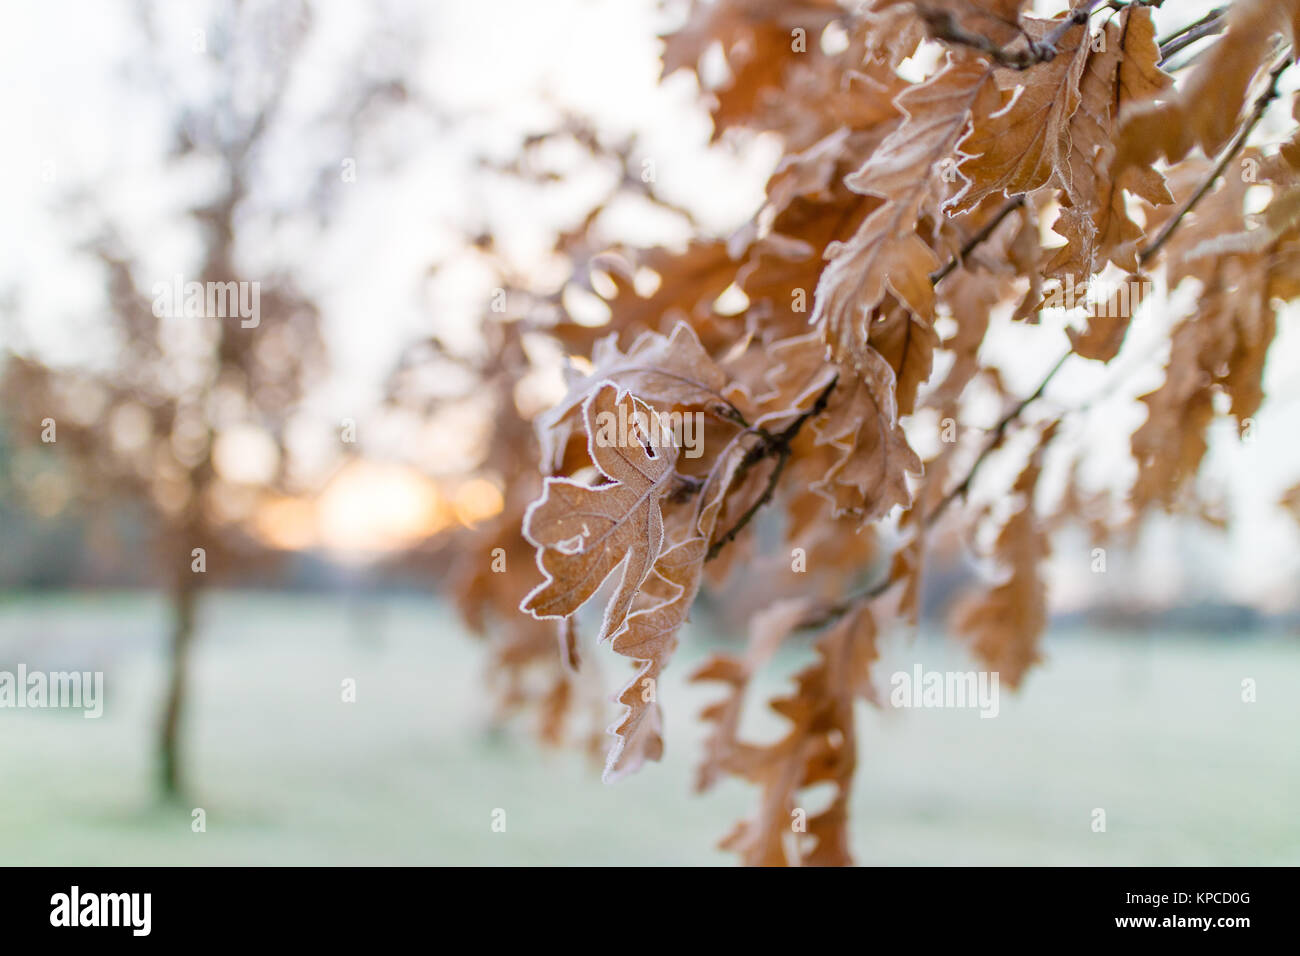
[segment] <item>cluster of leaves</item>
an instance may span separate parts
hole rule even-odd
[[[1159,269],[1170,290],[1185,280],[1200,283],[1195,309],[1175,324],[1163,384],[1142,398],[1148,417],[1130,439],[1138,477],[1122,501],[1108,501],[1093,532],[1130,528],[1149,510],[1204,512],[1195,485],[1211,420],[1223,403],[1243,428],[1263,400],[1261,378],[1279,304],[1300,294],[1300,136],[1267,155],[1246,142],[1276,92],[1300,30],[1298,0],[1244,0],[1159,40],[1151,2],[1080,2],[1050,18],[1027,14],[1025,0],[878,0],[850,7],[830,0],[694,0],[686,24],[664,38],[663,72],[696,71],[718,135],[738,130],[776,134],[785,150],[753,218],[726,238],[696,233],[684,248],[632,249],[601,241],[600,206],[556,242],[569,286],[601,295],[610,318],[596,330],[570,316],[564,290],[511,282],[507,316],[489,315],[497,423],[485,467],[505,481],[505,508],[492,525],[464,538],[458,596],[468,619],[488,632],[492,617],[509,636],[498,665],[549,667],[548,702],[563,702],[578,663],[575,615],[612,577],[598,637],[636,665],[622,692],[605,776],[622,776],[664,752],[657,686],[702,587],[719,590],[744,563],[743,604],[756,606],[746,653],[711,657],[693,677],[723,685],[727,694],[702,715],[709,726],[699,787],[731,774],[758,785],[761,805],[723,841],[748,864],[848,864],[847,806],[856,760],[854,701],[870,698],[878,628],[915,620],[928,551],[940,534],[987,546],[988,586],[958,602],[951,623],[985,665],[1013,687],[1035,661],[1048,610],[1043,569],[1052,528],[1085,499],[1076,480],[1049,501],[1038,480],[1050,453],[1074,476],[1076,449],[1057,440],[1069,408],[1042,414],[1044,388],[1067,361],[1109,363],[1119,352],[1140,297],[1090,307],[1070,335],[1070,349],[1030,395],[1013,395],[981,349],[993,322],[1034,324],[1052,292],[1108,274],[1139,288]],[[755,672],[795,632],[816,633],[816,658],[771,706],[787,723],[777,741],[757,745],[740,734],[745,695]],[[527,337],[542,338],[572,357],[566,397],[540,414],[522,410],[514,388],[528,371]],[[703,453],[696,458],[642,430],[623,443],[601,440],[601,422],[653,412],[700,416]],[[615,193],[661,202],[635,175],[627,147],[610,149],[572,125],[551,135],[578,142],[619,169]],[[999,496],[1010,508],[962,507],[976,473],[992,456],[1008,460],[1012,481]],[[977,388],[1003,404],[992,428],[959,427],[957,440],[932,440],[943,422],[969,422],[969,396]],[[792,814],[815,785],[830,784],[834,797],[793,833]],[[1249,216],[1245,192],[1253,182],[1272,186],[1269,208]],[[720,48],[728,75],[714,83],[704,61]],[[1236,160],[1255,162],[1257,178],[1238,175]],[[810,556],[791,573],[790,553]]]

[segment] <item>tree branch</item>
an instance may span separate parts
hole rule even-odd
[[[980,452],[961,482],[947,494],[930,513],[922,515],[916,534],[922,534],[933,526],[953,501],[967,493],[978,471],[989,455],[1001,445],[1008,427],[1020,417],[1028,406],[1041,398],[1047,387],[1072,354],[1072,350],[1062,355],[1047,373],[1033,392],[1019,402],[999,420],[993,431],[993,437]],[[820,609],[820,613],[801,622],[794,630],[800,631],[817,629],[836,620],[862,602],[870,601],[886,592],[895,582],[888,572],[884,577],[862,590]]]
[[[791,455],[791,450],[788,444],[777,447],[777,459],[762,494],[741,516],[736,523],[711,545],[706,556],[706,561],[714,559],[750,522],[758,512],[771,500],[780,477]]]
[[[1269,75],[1269,84],[1256,100],[1250,117],[1223,151],[1211,172],[1177,212],[1164,226],[1154,239],[1139,254],[1139,264],[1144,267],[1166,243],[1186,216],[1212,188],[1232,160],[1244,146],[1247,139],[1262,118],[1270,102],[1278,95],[1277,84],[1282,74],[1293,63],[1293,54],[1289,53],[1272,68]]]
[[[936,285],[950,274],[981,244],[988,239],[1005,218],[1017,209],[1024,205],[1026,195],[1022,194],[1007,201],[990,220],[965,243],[959,252],[942,267],[930,275],[931,282]]]
[[[1000,47],[986,36],[965,29],[949,10],[919,6],[917,11],[926,24],[932,38],[969,47],[986,55],[1003,67],[1020,70],[1054,59],[1058,52],[1057,45],[1072,28],[1086,23],[1101,0],[1082,0],[1040,41],[1029,40],[1027,46],[1021,49],[1012,49],[1012,44]]]
[[[739,533],[772,498],[777,484],[791,455],[790,443],[808,419],[820,414],[824,410],[838,379],[837,375],[820,395],[812,407],[801,415],[782,432],[774,435],[760,429],[756,430],[761,440],[746,453],[732,479],[733,482],[764,459],[776,454],[777,460],[762,494],[745,512],[734,525],[711,545],[706,560],[713,560]],[[937,284],[953,272],[975,248],[988,239],[1006,217],[1024,204],[1026,197],[1022,194],[1007,201],[990,220],[965,243],[957,255],[944,266],[930,276],[931,284]],[[1033,398],[1038,397],[1047,384],[1046,380]],[[680,492],[686,494],[696,489],[683,487]],[[735,415],[740,416],[739,410],[732,406]],[[1004,430],[1008,423],[1002,423],[999,428]]]
[[[1041,398],[1047,387],[1073,353],[1072,349],[1066,351],[1054,364],[1034,391],[1018,403],[1001,418],[993,430],[993,436],[977,456],[961,482],[945,495],[931,512],[923,516],[921,525],[923,529],[932,526],[955,499],[966,495],[979,469],[990,454],[1001,446],[1007,430],[1031,404]]]
[[[1220,33],[1225,29],[1227,7],[1220,7],[1211,11],[1202,18],[1183,27],[1159,41],[1160,59],[1158,65],[1162,66],[1175,55],[1202,38]]]
[[[791,444],[806,422],[824,411],[838,380],[837,374],[823,389],[812,406],[802,413],[781,432],[773,434],[760,429],[756,431],[760,438],[759,442],[747,451],[731,481],[735,481],[764,459],[775,455],[777,460],[760,497],[746,510],[732,527],[711,544],[705,561],[713,560],[740,532],[771,499],[781,476],[792,453]]]
[[[1281,75],[1294,61],[1289,54],[1271,69],[1269,85],[1256,101],[1250,118],[1223,152],[1213,171],[1150,245],[1139,256],[1143,265],[1150,260],[1168,240],[1181,220],[1211,188],[1261,119],[1268,105],[1277,95],[1277,84]],[[1047,387],[1074,352],[1070,349],[1058,359],[1033,391],[1005,414],[994,427],[992,437],[981,450],[961,481],[943,497],[932,511],[922,516],[916,534],[920,534],[931,528],[954,501],[966,495],[980,469],[989,456],[1002,445],[1007,430],[1029,406],[1042,397]],[[817,629],[835,620],[862,602],[881,596],[893,583],[892,577],[887,575],[864,590],[822,609],[821,613],[801,623],[796,630]],[[992,222],[973,237],[967,246],[971,248],[986,239],[1013,207],[1009,204],[1000,211]],[[938,281],[951,272],[970,249],[964,247],[960,255],[932,277]]]

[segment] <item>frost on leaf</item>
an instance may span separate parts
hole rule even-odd
[[[546,579],[523,600],[521,608],[539,618],[564,618],[576,612],[618,567],[624,568],[618,587],[606,608],[599,640],[605,640],[622,630],[633,601],[658,559],[665,539],[661,503],[671,484],[678,449],[663,435],[632,431],[626,444],[605,440],[613,424],[638,420],[657,422],[651,406],[607,383],[592,393],[583,407],[590,457],[606,484],[588,485],[569,478],[547,478],[541,498],[529,507],[524,522],[524,535],[537,549],[537,564]]]

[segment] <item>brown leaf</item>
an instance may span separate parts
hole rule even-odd
[[[939,343],[939,338],[931,323],[905,309],[896,306],[883,309],[869,328],[868,342],[889,364],[895,374],[897,415],[908,416],[915,410],[919,387],[929,379],[933,365],[934,352]]]
[[[991,79],[993,71],[979,58],[950,58],[942,72],[905,92],[896,100],[906,118],[862,167],[845,182],[855,191],[881,196],[886,202],[868,217],[849,241],[832,243],[824,253],[829,260],[818,283],[813,318],[838,356],[860,362],[868,348],[870,316],[890,294],[925,322],[933,319],[934,292],[930,276],[941,263],[916,230],[922,204],[938,195],[937,165],[951,157],[956,144],[966,132],[972,110],[991,110],[996,93]]]
[[[659,678],[677,644],[677,633],[684,624],[698,592],[710,544],[744,451],[737,443],[721,457],[701,492],[699,504],[685,528],[682,542],[662,551],[638,596],[624,629],[615,635],[612,645],[615,652],[639,661],[637,673],[621,691],[617,700],[627,709],[610,731],[617,739],[607,758],[604,779],[609,783],[639,768],[647,760],[660,760],[663,750],[657,694]]]
[[[636,675],[623,689],[617,700],[628,709],[611,730],[617,739],[608,756],[604,777],[608,783],[634,771],[646,760],[659,760],[663,752],[657,696],[660,676],[677,643],[677,633],[686,619],[697,592],[708,547],[705,538],[693,537],[665,551],[655,563],[653,574],[638,597],[639,607],[628,616],[626,629],[613,638],[612,646],[616,652],[641,662]]]
[[[748,123],[753,118],[765,94],[781,89],[786,70],[802,55],[794,50],[792,29],[802,27],[810,50],[820,33],[839,12],[835,0],[713,0],[709,2],[693,1],[687,22],[678,30],[664,37],[663,77],[685,67],[699,73],[699,63],[713,43],[720,45],[731,75],[710,91],[714,97],[715,140],[729,126]]]
[[[1069,123],[1071,177],[1054,230],[1069,241],[1046,267],[1052,275],[1069,274],[1081,282],[1101,268],[1106,258],[1130,272],[1137,270],[1137,247],[1145,232],[1130,216],[1125,198],[1126,190],[1156,206],[1173,202],[1162,175],[1150,166],[1129,166],[1113,177],[1107,170],[1121,111],[1128,104],[1151,98],[1167,89],[1173,80],[1158,67],[1160,57],[1151,10],[1131,4],[1121,12],[1117,24],[1108,22],[1103,31],[1104,49],[1090,51],[1080,87],[1080,105]]]
[[[836,515],[851,514],[865,522],[887,514],[895,505],[907,506],[911,500],[906,476],[921,473],[921,464],[898,423],[894,394],[894,373],[882,356],[872,350],[865,354],[862,374],[855,374],[842,367],[840,381],[832,395],[825,415],[814,423],[818,445],[832,445],[841,455],[822,478],[811,486],[833,503]]]
[[[1283,509],[1300,524],[1300,485],[1297,485],[1285,491],[1279,501],[1279,506]]]
[[[1073,351],[1082,357],[1105,362],[1111,361],[1119,352],[1133,317],[1150,289],[1151,282],[1142,274],[1133,274],[1126,277],[1105,301],[1093,303],[1088,314],[1088,328],[1082,332],[1071,329],[1067,330]]]
[[[888,203],[871,215],[848,243],[833,243],[826,251],[830,261],[823,271],[816,292],[813,322],[822,326],[824,336],[839,358],[857,362],[868,347],[870,315],[892,293],[913,312],[928,319],[933,314],[934,296],[930,275],[941,265],[930,248],[916,232],[899,232],[899,207]]]
[[[701,713],[702,719],[712,726],[704,742],[704,755],[698,768],[695,787],[698,792],[704,792],[716,784],[741,745],[738,735],[745,694],[753,675],[764,666],[799,625],[814,613],[815,602],[807,598],[794,598],[775,602],[754,615],[750,620],[749,639],[745,655],[741,658],[720,654],[711,655],[689,677],[692,682],[716,681],[729,685],[727,696],[705,708]]]
[[[540,619],[566,617],[576,612],[618,567],[624,567],[620,583],[606,608],[599,641],[621,632],[634,599],[658,559],[665,535],[660,502],[671,486],[678,450],[664,433],[654,433],[654,409],[609,382],[596,389],[583,406],[590,457],[607,484],[589,486],[568,478],[547,477],[542,496],[528,508],[524,522],[524,535],[537,549],[537,564],[545,578],[523,601],[521,609]],[[649,434],[638,429],[625,446],[608,440],[610,423],[635,421],[638,415],[649,423]]]
[[[681,251],[656,248],[636,257],[635,266],[654,272],[660,279],[650,295],[642,296],[635,289],[631,267],[611,268],[609,276],[615,287],[616,294],[608,303],[611,313],[609,327],[619,332],[625,341],[629,334],[639,334],[646,330],[668,331],[682,319],[690,320],[698,336],[714,322],[727,327],[735,326],[735,320],[718,316],[711,307],[718,297],[735,279],[737,264],[731,256],[726,243],[719,241],[694,241]]]
[[[1138,465],[1138,476],[1131,495],[1138,513],[1149,504],[1160,503],[1172,508],[1183,485],[1196,474],[1208,448],[1205,432],[1213,416],[1211,378],[1202,366],[1200,357],[1206,342],[1207,326],[1194,322],[1184,322],[1175,329],[1165,382],[1161,387],[1140,397],[1147,407],[1147,421],[1132,435],[1131,448]]]
[[[561,469],[568,443],[578,430],[579,413],[593,391],[606,381],[612,382],[664,412],[684,407],[711,408],[725,404],[728,377],[703,348],[693,328],[682,320],[673,327],[670,337],[651,331],[640,335],[625,354],[619,351],[615,334],[598,342],[592,354],[593,370],[590,375],[572,375],[567,396],[552,408],[538,416],[537,424],[542,470],[549,474]]]
[[[976,113],[970,134],[957,147],[965,157],[957,168],[969,181],[948,203],[954,212],[968,211],[992,193],[1013,196],[1045,186],[1051,181],[1068,190],[1073,177],[1068,161],[1071,146],[1069,123],[1080,103],[1079,86],[1090,49],[1086,27],[1077,25],[1069,30],[1059,44],[1062,54],[1022,71],[998,70],[999,86],[1003,85],[1001,106],[988,113]],[[1041,41],[1058,23],[1030,18],[1023,23],[1028,36]]]
[[[762,787],[758,814],[739,824],[722,842],[723,847],[737,852],[747,866],[817,865],[842,866],[852,863],[847,830],[847,805],[856,762],[854,699],[870,694],[870,668],[877,656],[875,620],[867,604],[859,604],[841,616],[817,643],[818,661],[796,676],[796,693],[771,702],[772,709],[790,722],[786,734],[770,746],[739,745],[727,759],[728,770]],[[827,809],[807,817],[806,836],[794,831],[799,790],[825,782],[831,783],[835,794]]]
[[[826,361],[826,345],[815,331],[803,335],[782,339],[774,343],[765,351],[768,367],[765,374],[766,390],[755,396],[755,400],[764,410],[757,423],[769,428],[778,427],[811,407],[816,398],[830,383],[836,373],[835,367]]]

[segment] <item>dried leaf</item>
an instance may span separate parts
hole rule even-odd
[[[566,617],[576,612],[617,568],[624,567],[619,586],[606,608],[599,640],[610,638],[622,630],[633,601],[658,559],[665,536],[660,501],[670,489],[678,450],[667,434],[653,432],[656,419],[653,408],[609,382],[597,388],[583,405],[590,457],[607,484],[592,486],[567,478],[547,477],[542,496],[528,508],[524,521],[524,535],[537,549],[537,564],[546,579],[524,599],[521,609],[540,619]],[[648,431],[636,430],[625,446],[606,439],[612,423],[641,420],[650,423]]]
[[[870,668],[877,656],[875,620],[868,606],[860,604],[842,617],[817,643],[818,661],[796,676],[796,693],[773,701],[770,707],[790,722],[786,735],[768,747],[740,744],[728,759],[729,770],[761,786],[758,814],[740,824],[722,841],[722,846],[739,854],[745,864],[763,866],[802,865],[844,866],[851,863],[847,826],[847,806],[857,758],[854,713],[855,698],[870,695]],[[834,798],[821,813],[809,814],[797,804],[799,790],[825,782],[833,784]],[[793,825],[801,812],[806,818],[806,836],[796,831]]]
[[[906,506],[912,502],[906,476],[921,473],[921,464],[898,423],[894,397],[895,383],[893,370],[878,352],[865,353],[863,373],[857,376],[844,368],[824,417],[815,423],[818,444],[832,445],[841,454],[822,479],[813,483],[812,488],[832,502],[836,515],[851,514],[865,522],[882,516],[896,506]]]
[[[1071,148],[1069,122],[1080,105],[1079,86],[1090,49],[1086,27],[1078,24],[1067,32],[1059,45],[1063,52],[1022,72],[1012,70],[998,71],[999,81],[1009,85],[1002,90],[1003,104],[993,112],[976,114],[971,133],[960,142],[960,150],[966,157],[957,169],[968,179],[966,184],[948,203],[954,212],[969,211],[991,194],[1010,196],[1026,193],[1052,182],[1069,190],[1073,176],[1068,160]],[[1027,19],[1024,25],[1028,36],[1041,41],[1057,24],[1053,21]]]
[[[1134,274],[1126,277],[1107,299],[1092,304],[1088,314],[1088,326],[1085,331],[1067,330],[1074,353],[1082,357],[1105,362],[1111,361],[1119,352],[1132,319],[1150,289],[1150,280],[1139,274]]]
[[[1131,4],[1122,11],[1117,22],[1104,26],[1102,49],[1090,50],[1080,86],[1080,104],[1069,125],[1071,176],[1055,231],[1069,240],[1046,268],[1056,276],[1068,274],[1081,281],[1102,268],[1105,258],[1131,273],[1138,269],[1137,248],[1145,232],[1130,216],[1125,197],[1126,191],[1156,206],[1173,202],[1161,173],[1149,166],[1128,166],[1114,177],[1107,173],[1120,114],[1127,104],[1154,98],[1168,88],[1173,80],[1158,67],[1160,57],[1151,10]]]
[[[674,326],[670,337],[649,331],[639,336],[626,353],[619,352],[616,334],[599,341],[592,354],[594,368],[590,375],[573,375],[565,398],[537,418],[537,429],[544,473],[554,473],[562,468],[566,448],[578,429],[580,411],[593,392],[605,382],[613,382],[661,411],[668,412],[680,407],[711,408],[726,405],[728,377],[703,348],[692,326],[681,320]]]
[[[936,194],[941,182],[935,167],[953,155],[957,142],[966,134],[972,110],[988,111],[997,95],[992,80],[993,71],[979,58],[951,58],[941,73],[903,93],[896,102],[906,116],[901,124],[861,168],[846,181],[852,190],[884,197],[885,203],[868,217],[849,241],[829,244],[825,254],[829,260],[817,286],[813,323],[819,326],[838,357],[857,363],[863,361],[868,345],[870,316],[890,294],[926,323],[933,318],[934,293],[931,277],[941,263],[916,230],[922,205]]]

